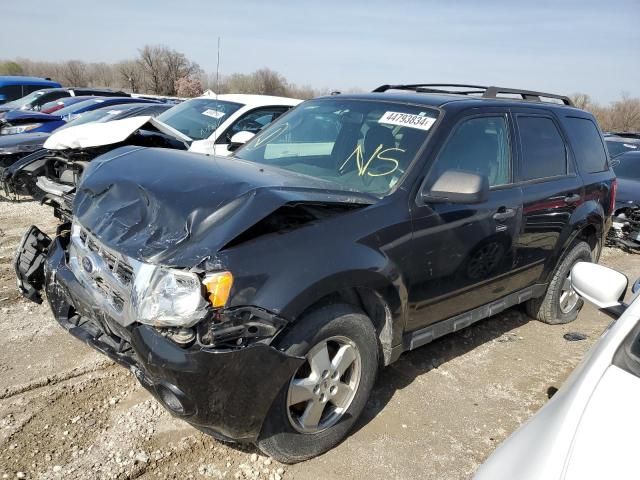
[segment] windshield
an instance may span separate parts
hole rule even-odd
[[[31,93],[23,97],[13,101],[3,104],[1,108],[19,109],[26,105],[31,103],[38,98],[47,92],[44,90],[39,90]]]
[[[384,196],[397,184],[424,142],[437,117],[437,112],[429,108],[386,102],[330,99],[321,99],[306,102],[269,126],[236,153],[236,157],[254,162],[278,167],[336,183],[340,188]]]
[[[170,109],[157,117],[158,120],[195,140],[201,140],[210,137],[217,128],[222,123],[232,114],[242,107],[242,104],[220,100],[200,98],[190,100],[186,101]]]
[[[610,158],[612,158],[629,151],[640,151],[640,142],[637,143],[618,141],[607,140],[606,143]]]
[[[89,99],[79,102],[73,104],[65,107],[57,111],[53,112],[54,115],[58,115],[64,117],[68,116],[67,120],[69,120],[74,113],[87,107],[97,104],[103,103],[105,100],[98,97],[93,98]]]
[[[109,121],[117,115],[130,108],[130,107],[118,109],[118,106],[113,106],[82,113],[72,120],[58,129],[61,130],[73,126],[75,126],[92,122],[104,122]]]

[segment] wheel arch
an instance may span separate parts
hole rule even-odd
[[[349,271],[320,281],[309,287],[285,306],[282,311],[282,317],[289,319],[293,322],[312,311],[332,303],[344,303],[364,312],[373,324],[377,334],[381,364],[388,365],[395,359],[393,355],[393,348],[401,343],[406,316],[407,300],[406,289],[403,282],[393,282],[388,278],[378,272],[366,271]]]

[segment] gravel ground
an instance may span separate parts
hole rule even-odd
[[[56,225],[50,209],[32,202],[10,203],[0,198],[0,323],[3,333],[0,339],[0,478],[85,479],[209,478],[312,479],[389,478],[468,479],[494,448],[547,401],[550,387],[559,387],[609,322],[609,318],[587,306],[575,323],[564,326],[549,326],[530,320],[518,307],[402,356],[399,361],[381,372],[372,397],[355,431],[339,446],[322,457],[288,467],[263,456],[254,447],[220,443],[170,416],[136,381],[131,374],[65,333],[54,321],[47,307],[28,302],[17,295],[11,262],[14,250],[28,224],[34,223],[51,232]],[[636,257],[605,248],[601,262],[625,272],[632,280],[640,275],[640,261]],[[567,342],[562,336],[571,330],[587,334],[585,341]]]

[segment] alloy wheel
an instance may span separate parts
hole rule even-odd
[[[311,348],[305,357],[307,361],[298,370],[290,382],[287,397],[287,414],[292,427],[302,433],[318,433],[336,424],[348,409],[357,391],[362,373],[361,356],[355,343],[343,336],[334,336],[322,341]]]

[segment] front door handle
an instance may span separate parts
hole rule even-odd
[[[493,218],[497,221],[503,221],[507,219],[515,216],[516,212],[516,210],[512,208],[501,207],[496,211],[498,212],[494,213]]]
[[[574,204],[580,201],[581,199],[580,195],[576,194],[570,194],[564,198],[564,202],[569,205]]]

